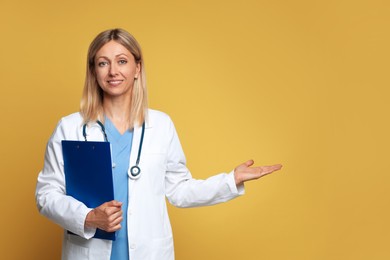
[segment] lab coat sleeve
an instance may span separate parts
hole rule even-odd
[[[84,238],[89,239],[95,234],[96,229],[92,228],[85,228],[84,225],[87,214],[92,210],[79,201],[71,197],[66,195],[65,186],[65,181],[61,142],[62,140],[66,139],[66,132],[70,130],[65,128],[61,119],[47,145],[44,162],[44,166],[38,177],[35,196],[37,205],[39,212],[64,228]]]
[[[182,148],[172,121],[171,120],[169,128],[169,135],[170,137],[166,170],[166,195],[170,203],[178,207],[192,207],[212,205],[230,200],[244,194],[244,185],[235,186],[234,171],[227,173],[221,173],[210,177],[204,180],[196,179],[192,178],[191,174],[186,165],[186,160]]]

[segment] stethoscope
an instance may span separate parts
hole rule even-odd
[[[128,169],[128,174],[131,179],[137,179],[140,177],[141,171],[140,167],[139,166],[140,159],[142,148],[144,136],[145,128],[145,122],[143,122],[142,126],[142,130],[141,135],[136,164]],[[100,127],[104,136],[105,141],[108,142],[108,140],[104,125],[98,120],[96,122]],[[86,132],[87,124],[84,124],[83,127],[83,135],[86,142],[87,140],[87,134]]]

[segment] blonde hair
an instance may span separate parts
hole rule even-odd
[[[97,35],[95,39],[91,43],[88,50],[87,60],[86,77],[82,96],[80,104],[80,112],[85,123],[93,122],[97,120],[104,121],[103,108],[103,92],[98,83],[96,78],[95,67],[95,56],[102,46],[111,41],[114,41],[124,46],[134,57],[136,63],[140,65],[140,71],[139,75],[135,80],[132,90],[132,96],[129,122],[131,130],[136,125],[141,125],[145,120],[147,116],[147,98],[146,81],[143,57],[140,45],[132,35],[125,30],[116,28],[104,31]]]

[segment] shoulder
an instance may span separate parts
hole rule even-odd
[[[148,109],[148,116],[154,119],[162,119],[166,118],[164,119],[169,119],[169,116],[165,113],[161,111],[152,109]]]
[[[83,123],[83,120],[81,114],[77,112],[63,117],[59,120],[55,129],[52,135],[52,138],[57,139],[55,138],[62,139],[67,139],[76,138],[77,134]]]
[[[147,128],[153,128],[160,136],[165,135],[169,135],[171,137],[172,133],[176,132],[174,124],[169,115],[163,112],[157,110],[149,109],[148,112],[148,117],[147,122],[146,124]]]
[[[75,113],[70,114],[61,118],[59,122],[59,125],[68,126],[79,126],[82,124],[83,120],[83,119],[80,113],[79,112],[75,112]]]
[[[152,109],[148,109],[148,120],[149,124],[154,125],[154,124],[169,123],[169,125],[172,121],[169,115],[163,112],[156,110]]]
[[[81,128],[83,123],[83,119],[80,113],[77,112],[63,117],[58,121],[57,125],[52,134],[50,138],[49,143],[52,142],[59,142],[62,140],[77,140]]]

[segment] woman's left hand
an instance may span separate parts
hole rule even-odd
[[[247,181],[252,180],[258,179],[273,172],[281,169],[282,165],[281,164],[277,164],[269,166],[250,167],[254,164],[254,160],[250,160],[236,167],[234,171],[234,174],[236,185],[239,185]]]

